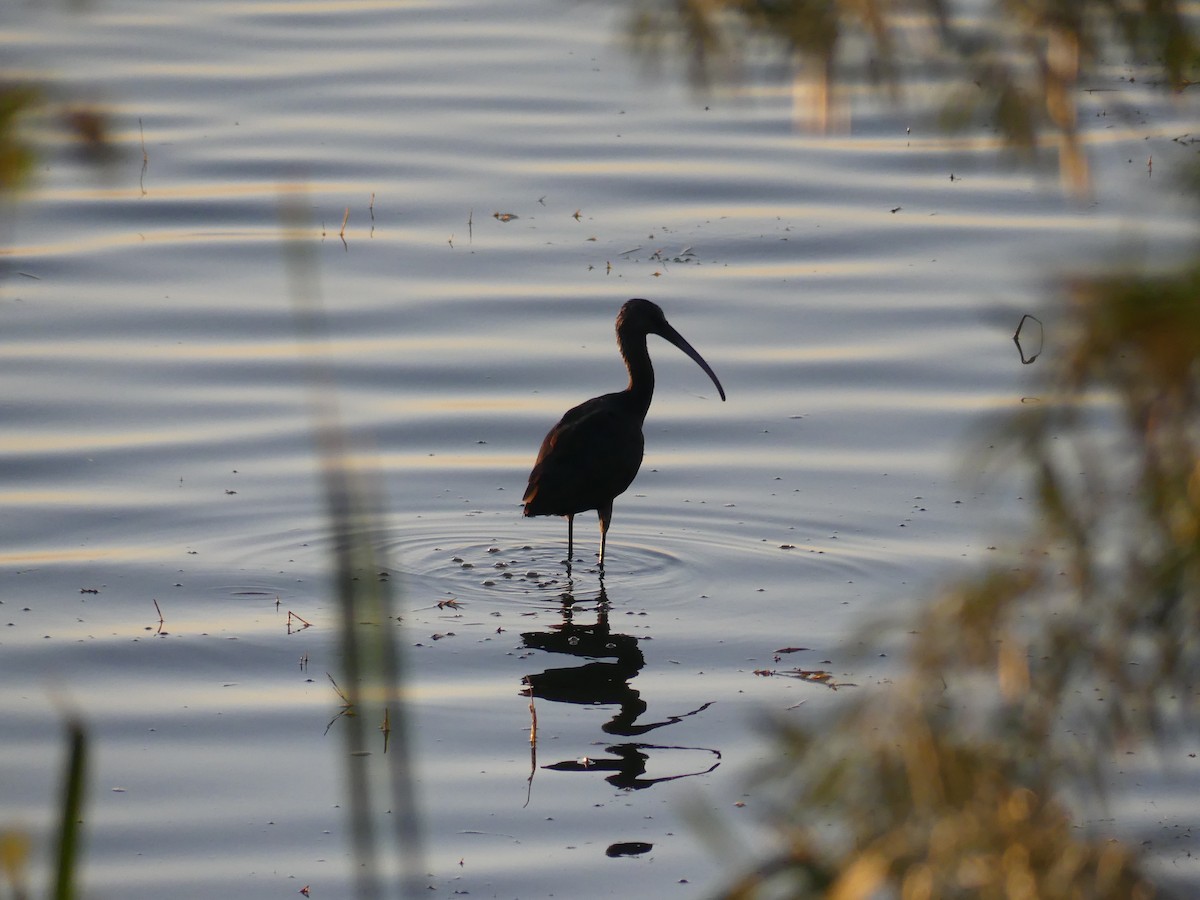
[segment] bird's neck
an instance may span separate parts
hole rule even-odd
[[[643,421],[647,413],[654,393],[654,374],[648,351],[645,333],[624,333],[618,330],[618,345],[629,374],[629,383],[626,390],[632,406],[639,412]]]

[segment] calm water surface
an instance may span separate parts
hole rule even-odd
[[[720,884],[739,848],[707,846],[685,812],[699,809],[753,842],[758,797],[746,777],[771,750],[753,724],[763,710],[813,717],[846,694],[754,671],[803,666],[867,688],[890,673],[892,649],[854,642],[865,622],[909,608],[949,574],[982,558],[1024,508],[1012,484],[982,480],[981,424],[1031,391],[1010,336],[1057,269],[1119,254],[1171,252],[1190,230],[1167,180],[1188,112],[1134,94],[1119,72],[1090,109],[1097,198],[1072,204],[1046,179],[1002,168],[988,146],[956,143],[864,98],[850,135],[822,139],[793,131],[787,91],[769,86],[702,100],[669,81],[645,81],[615,40],[620,20],[601,7],[531,2],[105,2],[76,16],[49,5],[5,12],[4,60],[111,108],[122,155],[101,173],[53,145],[33,190],[8,214],[0,303],[0,492],[7,511],[0,526],[0,811],[45,844],[51,829],[63,710],[79,710],[95,738],[85,877],[89,896],[130,898],[346,895],[350,872],[337,715],[336,611],[328,582],[329,548],[281,248],[280,192],[303,184],[341,405],[360,452],[384,473],[387,530],[378,539],[400,586],[430,896],[522,897],[703,896]],[[564,574],[565,524],[520,518],[518,502],[540,437],[568,406],[624,384],[611,326],[628,296],[650,296],[718,371],[730,398],[723,405],[700,370],[663,341],[651,342],[659,379],[641,476],[616,506],[606,587],[611,612],[598,622],[595,521],[580,516],[574,584]],[[538,764],[531,784],[526,677],[538,693]],[[637,859],[605,856],[619,840],[654,845]],[[1119,96],[1139,108],[1134,118],[1103,115]],[[1168,791],[1146,787],[1135,814]],[[288,631],[288,609],[314,626]],[[1193,847],[1164,847],[1171,866]]]

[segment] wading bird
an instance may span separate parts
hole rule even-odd
[[[622,306],[616,321],[617,343],[629,374],[629,383],[625,390],[593,398],[569,410],[544,438],[523,498],[525,516],[559,515],[568,518],[568,570],[573,556],[573,521],[575,514],[592,509],[598,512],[601,533],[600,568],[604,566],[606,536],[611,520],[614,498],[623,493],[633,481],[642,463],[644,444],[642,428],[654,393],[654,374],[647,346],[647,336],[653,333],[669,341],[695,361],[710,377],[724,402],[726,395],[716,375],[699,353],[668,323],[659,305],[644,299],[631,299]]]

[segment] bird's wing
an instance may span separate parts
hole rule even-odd
[[[625,414],[610,394],[576,406],[546,435],[531,475],[524,499],[527,515],[566,515],[598,507],[626,490],[640,468],[643,452],[643,440],[639,421]]]

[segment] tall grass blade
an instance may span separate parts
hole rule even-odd
[[[62,783],[63,790],[60,806],[61,818],[60,822],[56,882],[53,897],[57,900],[72,900],[76,895],[75,878],[78,870],[83,804],[86,785],[87,737],[82,723],[76,719],[71,719],[67,722],[69,743],[68,755]]]
[[[357,465],[340,414],[328,350],[328,328],[311,248],[312,227],[300,192],[293,191],[284,195],[280,209],[285,231],[284,251],[295,322],[306,369],[306,378],[333,550],[334,587],[340,608],[343,699],[357,714],[343,717],[350,824],[356,876],[355,894],[360,900],[417,895],[416,876],[421,871],[418,821],[406,721],[400,696],[401,670],[391,590],[376,540],[382,529],[380,504],[383,493],[377,474]],[[380,826],[385,817],[391,828]]]

